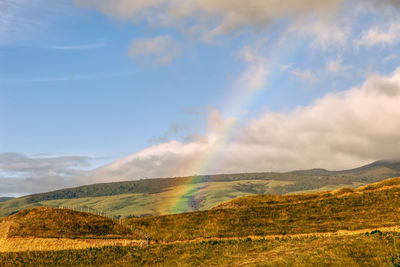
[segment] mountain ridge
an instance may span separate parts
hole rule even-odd
[[[202,180],[206,181],[212,179],[209,177],[222,177],[226,176],[230,177],[247,176],[252,176],[256,177],[260,175],[272,175],[270,176],[286,174],[303,175],[318,176],[329,175],[337,173],[349,173],[359,171],[368,170],[375,167],[385,167],[387,166],[396,167],[400,174],[400,161],[380,160],[357,168],[342,170],[337,170],[333,171],[321,168],[315,168],[303,170],[297,170],[286,172],[263,172],[237,173],[225,174],[203,175],[199,175],[195,177],[203,177]],[[116,185],[122,191],[112,192],[109,194],[111,195],[129,193],[142,193],[146,190],[146,193],[154,193],[158,192],[158,189],[153,188],[149,185],[143,188],[138,188],[137,191],[135,186],[127,188],[125,186],[140,184],[144,181],[151,181],[158,182],[167,181],[170,183],[179,182],[184,179],[189,179],[194,176],[186,176],[184,177],[149,178],[130,181],[107,182],[97,183],[55,190],[47,192],[31,194],[24,197],[32,197],[55,192],[60,192],[78,189],[84,189],[90,187],[96,187]],[[101,195],[85,195],[88,196],[107,196],[107,194]],[[72,194],[71,198],[76,198],[75,194]],[[128,190],[132,188],[132,191]]]

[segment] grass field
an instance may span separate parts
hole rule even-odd
[[[0,239],[0,253],[10,252],[33,251],[48,251],[71,250],[79,250],[88,248],[92,248],[110,246],[137,246],[142,247],[146,245],[146,241],[142,240],[123,239],[123,238],[116,239],[92,238],[88,239],[82,238],[43,238],[27,237],[23,238],[19,237],[13,237],[15,238]]]
[[[249,238],[245,239],[220,241],[214,240],[199,242],[172,244],[165,245],[161,244],[154,244],[146,248],[118,246],[75,250],[36,252],[0,253],[0,261],[2,266],[19,266],[23,265],[48,266],[148,266],[398,266],[400,259],[399,249],[400,243],[400,237],[398,233],[374,231],[362,234],[339,236],[315,236],[253,240]]]

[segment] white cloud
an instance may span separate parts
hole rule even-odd
[[[136,39],[133,41],[129,51],[129,55],[134,58],[149,57],[157,64],[164,65],[169,63],[181,53],[181,50],[178,45],[171,36],[165,35],[167,36],[159,36],[152,38],[148,39],[142,38]]]
[[[316,75],[310,70],[305,70],[295,69],[290,72],[296,77],[296,78],[304,82],[309,83],[314,83],[318,81],[318,79]]]
[[[266,79],[268,75],[268,69],[266,59],[262,54],[260,50],[264,42],[259,41],[259,44],[254,47],[246,46],[242,49],[241,54],[241,59],[248,65],[245,71],[240,77],[238,82],[241,89],[251,90],[259,90],[266,86]]]
[[[0,0],[0,44],[6,44],[24,41],[25,42],[36,37],[37,33],[47,28],[60,14],[65,13],[68,5],[68,0],[51,1],[45,0]]]
[[[351,66],[345,65],[343,63],[343,59],[342,57],[338,57],[328,61],[326,65],[326,71],[329,73],[337,75],[348,75],[348,70],[351,69]]]
[[[48,48],[52,49],[61,50],[84,50],[101,48],[107,46],[103,43],[98,43],[100,44],[94,44],[76,45],[61,45],[49,46]]]
[[[283,65],[280,66],[280,67],[282,71],[286,71],[290,69],[291,68],[293,64],[291,63]]]
[[[223,131],[213,131],[202,139],[186,142],[171,141],[150,147],[99,170],[94,176],[100,179],[113,179],[122,180],[155,177],[190,175],[194,173],[226,173],[252,171],[283,171],[319,167],[331,169],[341,169],[355,167],[375,160],[400,158],[400,122],[400,67],[390,76],[373,75],[367,79],[363,85],[338,93],[330,93],[308,106],[299,107],[288,113],[268,112],[243,127],[237,135],[220,147],[216,146],[227,132]],[[206,165],[199,169],[208,158],[218,165]],[[224,124],[220,117],[213,113],[214,121]]]
[[[358,40],[354,40],[354,44],[357,46],[363,46],[369,48],[379,45],[383,45],[390,46],[396,44],[400,42],[400,22],[394,22],[389,25],[379,26],[381,27],[374,26],[368,30],[364,32]]]
[[[398,55],[392,54],[388,56],[383,59],[385,62],[391,61],[397,59],[398,57]]]
[[[299,35],[305,37],[311,38],[310,46],[315,49],[326,51],[332,47],[341,48],[341,49],[346,47],[351,31],[351,24],[348,20],[342,21],[335,17],[319,17],[317,18],[312,18],[305,20],[298,21],[298,22],[291,25],[287,30],[284,36],[285,41],[290,42],[292,39],[292,35]]]

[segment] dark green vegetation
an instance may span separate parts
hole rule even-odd
[[[322,237],[314,236],[290,238],[250,240],[252,239],[201,242],[163,245],[156,244],[143,248],[121,247],[108,247],[91,249],[42,252],[0,253],[0,266],[97,266],[227,266],[398,266],[400,259],[400,236],[396,233],[383,233],[378,230],[372,233],[343,236]]]
[[[57,209],[40,207],[21,211],[4,219],[0,224],[0,230],[4,227],[11,225],[7,231],[6,238],[15,237],[57,238],[118,238],[122,237],[127,238],[139,238],[134,236],[130,229],[119,224],[110,219],[100,216],[88,213],[80,212],[64,209]]]
[[[188,211],[207,210],[221,202],[247,195],[262,194],[282,194],[332,190],[343,187],[355,187],[393,177],[400,176],[400,162],[380,161],[360,168],[343,171],[329,171],[321,169],[316,169],[283,173],[256,173],[213,175],[191,177],[152,179],[124,182],[97,184],[33,195],[14,199],[0,203],[0,216],[6,216],[16,211],[38,206],[57,207],[61,205],[85,208],[89,207],[104,211],[110,214],[124,216],[161,215]],[[181,210],[172,207],[181,193],[187,189],[186,194],[189,204]]]
[[[186,178],[173,178],[165,179],[159,178],[157,179],[150,179],[135,181],[96,184],[83,186],[75,188],[65,189],[44,193],[31,195],[26,197],[27,203],[34,203],[47,200],[66,199],[71,199],[87,197],[95,197],[108,196],[132,193],[143,193],[154,194],[159,193],[170,187],[184,183]]]
[[[218,206],[212,210],[154,217],[128,219],[127,222],[150,234],[153,239],[165,241],[185,240],[200,238],[257,236],[280,234],[293,234],[327,232],[334,232],[340,230],[352,230],[393,226],[400,224],[400,178],[395,178],[355,190],[345,189],[334,191],[301,195],[279,196],[257,196],[240,198]]]

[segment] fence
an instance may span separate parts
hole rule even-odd
[[[84,212],[85,212],[105,217],[110,219],[116,223],[120,225],[129,229],[135,234],[146,239],[147,241],[147,245],[149,245],[150,244],[151,236],[147,233],[141,231],[141,230],[137,229],[131,225],[121,220],[120,216],[116,216],[112,215],[100,210],[88,207],[70,206],[66,206],[62,205],[57,208],[62,209],[67,209],[75,211]]]

